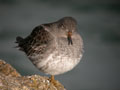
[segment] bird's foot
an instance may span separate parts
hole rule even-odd
[[[50,83],[53,84],[56,88],[61,87],[61,84],[56,80],[55,79],[53,75],[49,78]]]

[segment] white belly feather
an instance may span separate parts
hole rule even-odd
[[[71,70],[72,69],[79,63],[82,57],[82,43],[80,43],[80,40],[75,40],[77,41],[73,40],[76,42],[73,42],[73,45],[68,45],[67,41],[66,43],[64,42],[60,42],[60,43],[57,48],[54,48],[54,47],[47,52],[47,53],[42,56],[44,56],[42,60],[40,59],[40,55],[35,55],[28,57],[31,59],[38,69],[39,69],[43,72],[51,75],[56,75],[64,73]],[[37,62],[34,61],[39,61]]]

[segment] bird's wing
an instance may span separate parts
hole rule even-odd
[[[45,51],[47,47],[53,39],[51,34],[47,31],[46,32],[45,28],[40,25],[40,26],[35,27],[29,36],[24,39],[22,45],[21,43],[21,47],[26,54],[29,55],[34,53],[43,54]]]

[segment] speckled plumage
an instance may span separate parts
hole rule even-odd
[[[17,40],[18,45],[19,49],[25,52],[28,57],[37,68],[43,72],[52,75],[58,75],[66,72],[71,70],[72,69],[78,64],[81,59],[83,50],[83,42],[80,36],[77,31],[77,23],[75,19],[71,17],[65,17],[57,21],[52,23],[44,24],[38,26],[34,28],[31,34],[27,37],[23,39],[24,38],[18,37],[16,38]],[[72,34],[71,36],[72,40],[70,41],[68,40],[68,36],[70,36],[66,33],[71,32]],[[71,41],[71,45],[70,43]]]

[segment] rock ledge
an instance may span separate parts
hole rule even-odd
[[[58,87],[57,87],[50,82],[48,77],[46,77],[38,75],[26,76],[22,76],[9,64],[8,64],[2,60],[0,60],[0,90],[65,90],[64,86],[57,81],[58,83]]]

